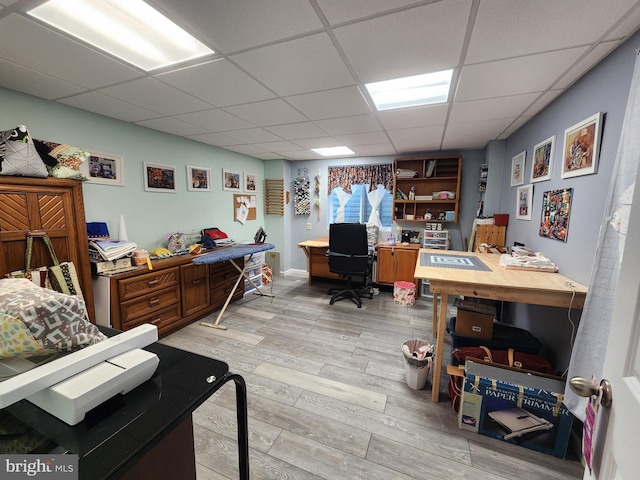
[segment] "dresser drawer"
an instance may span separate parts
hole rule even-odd
[[[211,304],[217,307],[221,305],[225,302],[235,283],[235,282],[230,284],[220,285],[217,287],[211,289]],[[232,298],[232,302],[243,298],[244,292],[244,282],[241,281],[238,286]],[[237,274],[236,279],[237,281]]]
[[[209,266],[210,270],[210,286],[212,290],[217,287],[231,283],[233,285],[238,278],[239,272],[230,261],[224,261],[222,262],[218,262]],[[242,269],[244,264],[244,259],[240,258],[234,260],[238,266]]]
[[[154,325],[157,327],[160,335],[162,330],[173,326],[173,324],[181,319],[181,308],[180,304],[175,304],[158,311],[153,312],[135,319],[130,320],[123,324],[123,330],[128,330],[143,324],[149,323]]]
[[[153,292],[147,295],[125,302],[121,304],[121,313],[122,323],[124,324],[133,319],[162,309],[173,304],[180,302],[180,286],[176,285],[157,292]]]
[[[120,301],[124,301],[154,292],[170,286],[175,286],[180,284],[179,273],[178,267],[175,267],[145,274],[123,280],[119,282],[119,289]]]

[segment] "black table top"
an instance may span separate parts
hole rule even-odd
[[[100,480],[118,476],[136,462],[169,431],[187,417],[223,384],[223,380],[228,371],[227,363],[157,343],[143,349],[157,354],[160,360],[158,367],[152,378],[125,395],[117,395],[88,413],[83,421],[74,426],[70,426],[25,400],[20,401],[0,412],[7,418],[7,414],[33,429],[33,436],[42,440],[34,450],[14,453],[69,453],[79,455],[79,479]],[[117,331],[100,327],[110,335]]]

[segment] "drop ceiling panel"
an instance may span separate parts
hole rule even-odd
[[[405,8],[417,2],[414,0],[351,0],[347,1],[341,0],[318,0],[317,2],[330,24],[334,25],[368,17],[393,10]]]
[[[223,147],[232,145],[236,145],[238,142],[237,140],[227,136],[223,134],[215,133],[206,133],[208,134],[196,135],[188,135],[187,138],[190,138],[196,141],[220,147]]]
[[[450,124],[473,122],[487,120],[507,118],[513,118],[517,116],[534,102],[540,96],[539,92],[520,95],[454,103],[451,112],[449,120]]]
[[[137,80],[109,87],[99,90],[100,92],[113,97],[165,115],[172,115],[184,113],[196,110],[201,110],[210,109],[211,105],[184,93],[153,78],[144,78],[146,79]]]
[[[340,144],[346,145],[357,146],[364,145],[381,144],[388,141],[387,133],[381,132],[371,132],[369,133],[362,133],[349,135],[337,136],[336,137]]]
[[[283,138],[286,138],[292,140],[307,138],[320,137],[326,135],[327,132],[314,123],[312,122],[300,122],[302,123],[297,123],[264,127],[267,130]]]
[[[0,58],[87,88],[97,88],[117,82],[122,82],[143,76],[140,72],[48,29],[17,14],[12,14],[0,20]]]
[[[179,19],[180,24],[214,47],[214,50],[228,54],[241,50],[299,35],[308,31],[321,29],[323,25],[309,2],[294,0],[272,0],[266,1],[244,0],[222,1],[200,0],[153,0],[153,4],[158,5],[172,17]]]
[[[385,144],[373,145],[369,145],[353,146],[352,151],[356,152],[356,155],[365,157],[368,156],[373,156],[394,155],[398,154],[394,147],[389,143],[383,143]]]
[[[378,115],[383,126],[387,129],[394,129],[392,130],[407,128],[426,126],[441,125],[445,123],[449,107],[448,103],[440,105],[435,105],[431,106],[397,110],[391,110],[380,112]]]
[[[145,120],[157,117],[158,113],[106,95],[96,92],[88,92],[82,94],[73,96],[59,100],[61,103],[81,109],[97,113],[121,120],[131,122]]]
[[[236,130],[225,132],[225,135],[238,140],[238,143],[258,143],[276,141],[282,140],[281,138],[261,128],[252,128],[250,129]]]
[[[50,100],[81,92],[87,90],[85,88],[63,80],[36,71],[5,60],[0,59],[0,85],[4,87],[32,95]]]
[[[182,136],[206,133],[205,129],[186,123],[171,117],[159,118],[135,122],[136,124],[175,135]]]
[[[255,126],[248,122],[226,112],[220,109],[210,109],[207,110],[179,115],[175,115],[175,118],[195,125],[199,125],[211,132],[220,132],[250,128]]]
[[[271,89],[281,96],[285,96],[319,90],[323,90],[356,84],[354,80],[328,36],[323,33],[310,36],[232,56],[231,59],[252,75],[260,79]]]
[[[389,130],[388,133],[392,143],[398,152],[406,152],[430,150],[438,150],[440,147],[444,126],[442,125],[412,128],[397,130]]]
[[[157,79],[198,98],[214,106],[221,107],[269,99],[276,97],[273,93],[227,60],[218,60],[158,75]]]
[[[309,120],[287,103],[279,99],[270,100],[242,105],[228,107],[224,110],[255,125],[262,126],[267,126],[292,123]]]
[[[578,64],[573,68],[556,83],[552,87],[562,89],[567,88],[571,85],[587,71],[600,61],[618,45],[616,42],[605,42],[600,44],[599,44],[591,51],[581,58]]]
[[[285,98],[287,101],[310,119],[315,120],[348,116],[370,113],[371,111],[357,87],[347,87],[343,88],[300,95]]]
[[[334,32],[356,74],[361,82],[366,83],[454,68],[459,62],[471,5],[471,0],[449,0],[414,8],[364,22],[337,28]]]
[[[374,114],[367,114],[363,115],[360,115],[320,120],[315,123],[332,135],[345,135],[359,133],[372,132],[381,131],[381,127],[379,122]]]
[[[477,122],[472,122],[447,125],[442,147],[445,149],[456,148],[483,148],[486,143],[484,139],[488,137],[495,138],[507,128],[516,119],[500,119]],[[461,145],[455,148],[454,145]]]
[[[586,47],[581,47],[548,53],[491,62],[463,67],[457,91],[455,95],[455,101],[461,101],[496,97],[543,91],[550,87],[558,77],[558,72],[564,71],[567,67],[571,65],[586,51]]]

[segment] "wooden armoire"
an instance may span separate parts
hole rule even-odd
[[[94,304],[83,198],[82,181],[52,178],[34,178],[11,176],[0,176],[0,279],[10,272],[25,269],[26,238],[29,231],[45,231],[51,239],[57,257],[60,262],[71,261],[75,264],[90,320],[95,323]],[[35,239],[31,264],[32,268],[52,265],[52,260],[42,240]]]

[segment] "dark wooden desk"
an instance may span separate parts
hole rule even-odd
[[[171,478],[183,480],[196,479],[192,418],[191,413],[224,384],[233,380],[236,385],[240,479],[249,480],[247,413],[246,387],[242,376],[230,373],[226,363],[155,342],[144,349],[159,355],[160,363],[152,378],[125,395],[118,395],[87,414],[85,420],[72,427],[25,400],[7,407],[4,411],[22,422],[43,439],[42,445],[35,451],[14,453],[66,453],[79,455],[79,479],[84,480],[120,479],[127,480],[151,480]],[[116,331],[100,327],[105,333],[113,335]]]
[[[439,390],[448,300],[449,295],[457,295],[531,304],[579,309],[583,308],[588,288],[558,273],[511,270],[501,267],[499,263],[500,255],[426,249],[420,249],[414,277],[428,280],[433,297],[433,334],[436,339],[436,356],[432,375],[432,401],[437,402],[439,398]],[[478,258],[488,267],[489,271],[472,270],[421,265],[422,253],[440,255],[458,255]],[[440,298],[440,310],[438,315],[438,294]]]

